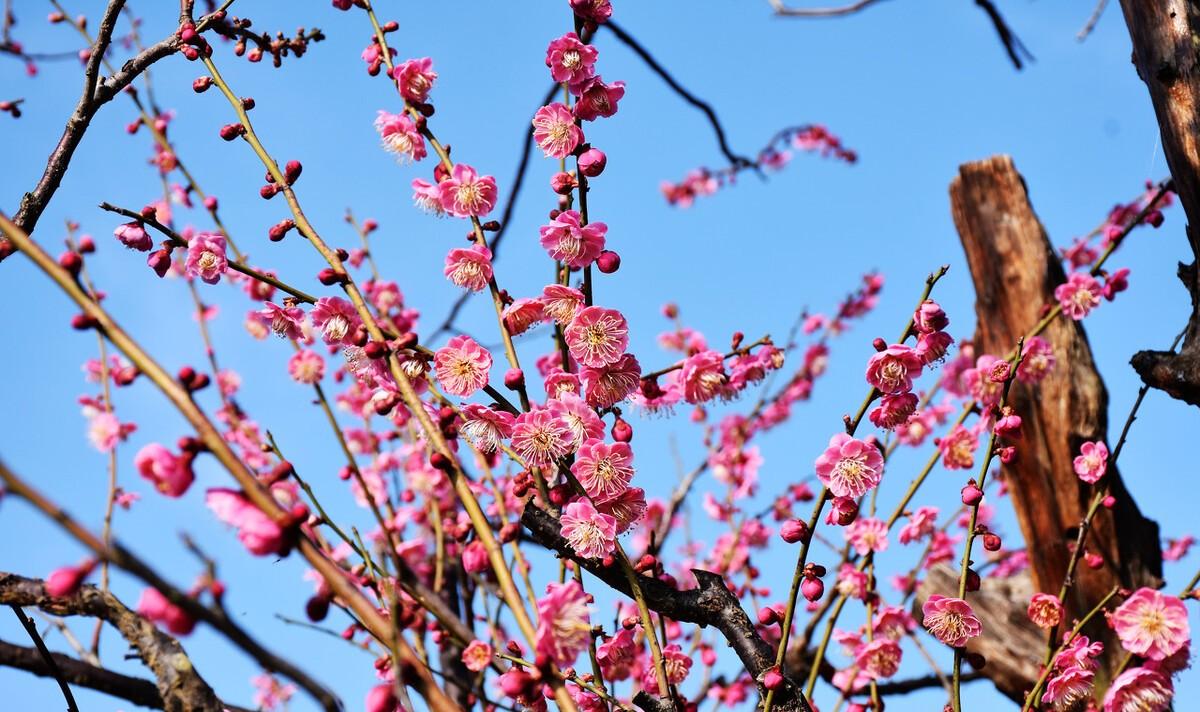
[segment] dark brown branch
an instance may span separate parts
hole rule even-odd
[[[48,671],[50,676],[55,679],[65,699],[69,712],[79,712],[78,706],[63,674],[38,631],[36,625],[25,614],[21,607],[13,604],[11,608],[35,645],[37,652]]]
[[[662,616],[678,621],[713,627],[720,631],[747,671],[761,685],[761,676],[774,665],[774,650],[756,631],[755,626],[721,575],[698,569],[692,569],[698,588],[681,591],[659,579],[640,576],[639,585],[648,607]],[[578,558],[567,541],[561,536],[559,521],[530,501],[523,511],[521,522],[529,531],[533,541],[565,558],[570,558],[613,589],[627,596],[632,595],[628,580],[618,566],[606,567],[598,560]],[[803,710],[807,708],[798,685],[786,675],[783,685],[777,689],[773,709],[784,710]]]
[[[122,674],[84,662],[63,654],[50,652],[51,657],[64,679],[72,684],[101,692],[110,696],[122,699],[139,706],[154,709],[164,709],[163,699],[153,681]],[[54,674],[37,650],[16,645],[0,640],[0,666],[22,670],[40,677],[50,677]],[[225,708],[233,712],[249,712],[246,708],[226,704]]]
[[[1189,293],[1192,307],[1182,347],[1178,353],[1159,351],[1141,351],[1132,358],[1132,365],[1145,383],[1190,404],[1200,406],[1200,268],[1200,166],[1200,148],[1195,139],[1200,132],[1200,58],[1196,56],[1194,39],[1200,31],[1200,9],[1195,3],[1164,0],[1122,0],[1121,4],[1133,45],[1133,61],[1139,75],[1147,86],[1159,125],[1163,152],[1172,175],[1174,187],[1187,218],[1186,234],[1193,257],[1191,264],[1179,264],[1178,275]]]
[[[13,606],[34,607],[59,616],[82,615],[100,619],[112,624],[139,654],[142,660],[155,675],[157,689],[166,709],[220,712],[224,705],[196,670],[178,641],[161,631],[152,623],[129,609],[113,596],[92,586],[84,586],[74,595],[67,597],[53,597],[47,594],[43,582],[0,571],[0,603]]]
[[[676,93],[687,103],[704,113],[716,135],[720,150],[732,166],[749,168],[756,166],[755,162],[734,152],[728,143],[724,129],[711,105],[697,97],[681,85],[641,44],[618,25],[611,20],[599,26],[612,32],[616,38],[631,49],[656,74]]]
[[[992,0],[975,0],[976,4],[986,13],[994,28],[1011,62],[1017,70],[1021,70],[1023,66],[1022,56],[1029,61],[1034,61],[1034,57],[1008,25]]]

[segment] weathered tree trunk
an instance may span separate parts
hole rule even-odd
[[[1035,590],[1057,594],[1064,580],[1076,534],[1088,504],[1089,489],[1073,472],[1073,459],[1084,440],[1106,441],[1108,395],[1094,364],[1084,330],[1079,323],[1061,316],[1053,321],[1042,335],[1053,347],[1058,364],[1037,387],[1015,382],[1008,400],[1023,420],[1023,436],[1015,462],[1002,466],[1029,556]],[[962,165],[950,188],[952,211],[976,287],[977,353],[1009,354],[1019,339],[1039,321],[1044,305],[1054,302],[1053,289],[1065,280],[1064,270],[1030,204],[1024,182],[1007,155]],[[1117,503],[1111,510],[1100,508],[1087,539],[1087,550],[1103,555],[1104,565],[1094,570],[1081,564],[1065,603],[1068,619],[1088,611],[1115,586],[1158,585],[1161,574],[1161,552],[1157,524],[1143,517],[1113,465],[1105,478]],[[1091,638],[1105,641],[1106,653],[1100,669],[1111,672],[1119,662],[1121,647],[1101,618],[1084,630]]]
[[[1187,234],[1193,256],[1191,264],[1179,264],[1179,276],[1190,293],[1192,311],[1181,350],[1177,354],[1159,351],[1140,351],[1131,362],[1144,382],[1190,404],[1200,406],[1200,271],[1197,267],[1200,262],[1200,5],[1184,0],[1122,0],[1121,4],[1133,45],[1133,61],[1139,75],[1147,86],[1160,128],[1163,151],[1174,181],[1174,186],[1187,218]]]

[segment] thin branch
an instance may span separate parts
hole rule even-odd
[[[1098,23],[1106,8],[1108,0],[1099,0],[1092,13],[1085,24],[1077,34],[1076,40],[1082,42],[1088,38]]]
[[[837,17],[858,13],[882,0],[858,0],[845,6],[814,8],[793,8],[786,6],[783,0],[769,0],[776,16],[787,17]]]
[[[27,616],[19,605],[12,604],[11,608],[34,643],[38,652],[52,676],[56,681],[62,692],[67,704],[68,712],[79,712],[76,702],[68,684],[51,653],[45,643],[32,620]]]
[[[975,0],[976,4],[987,14],[1011,62],[1017,70],[1021,70],[1023,66],[1022,56],[1028,61],[1036,60],[1032,54],[1010,28],[996,7],[992,0]]]

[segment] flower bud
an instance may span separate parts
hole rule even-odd
[[[1002,546],[1002,541],[1000,537],[993,533],[989,532],[982,537],[984,549],[990,552],[998,551]]]
[[[557,194],[562,195],[566,195],[572,192],[577,185],[575,178],[570,173],[564,172],[558,172],[551,177],[551,188]]]
[[[804,521],[797,519],[792,519],[783,523],[780,529],[780,535],[783,540],[788,543],[794,543],[801,542],[807,539],[809,534],[807,525]]]
[[[83,261],[81,256],[77,253],[73,251],[66,251],[59,256],[58,261],[59,265],[73,276],[78,276],[83,266]]]
[[[814,577],[805,577],[801,585],[801,592],[804,598],[810,602],[815,602],[820,600],[824,592],[824,585],[821,579]]]
[[[603,152],[595,148],[590,148],[578,157],[578,167],[580,172],[585,176],[590,178],[599,176],[604,170],[606,166],[606,157]]]
[[[783,677],[777,667],[772,667],[763,674],[762,683],[764,688],[768,690],[775,690],[783,683]]]
[[[197,78],[193,81],[192,88],[195,93],[202,93],[208,90],[212,86],[213,82],[212,78],[208,76],[202,76]]]
[[[828,519],[829,523],[846,526],[854,522],[857,517],[858,511],[858,505],[853,498],[847,497],[836,497],[831,502],[831,510]]]
[[[81,254],[89,254],[95,252],[96,246],[93,238],[89,235],[84,235],[80,237],[78,244],[78,249]]]
[[[328,613],[330,605],[330,600],[323,596],[312,596],[307,602],[305,608],[308,619],[313,622],[319,622],[325,619]]]
[[[618,416],[615,420],[610,432],[614,441],[619,442],[627,443],[631,441],[633,434],[632,428],[627,421]]]
[[[504,385],[511,390],[517,390],[523,387],[525,382],[523,371],[517,368],[510,368],[504,375]]]
[[[164,277],[170,268],[171,264],[171,255],[169,251],[165,249],[160,249],[151,253],[147,260],[147,264],[156,274],[160,278]]]
[[[289,186],[296,182],[300,176],[303,170],[302,165],[298,160],[290,160],[285,167],[285,179]]]
[[[596,261],[597,266],[600,272],[607,274],[615,273],[619,269],[621,262],[619,255],[615,252],[610,250],[604,250],[598,257]]]
[[[759,609],[757,617],[760,624],[765,626],[769,626],[778,623],[780,619],[777,611],[773,608],[769,606],[765,606]]]
[[[295,222],[289,218],[282,220],[269,228],[268,235],[269,239],[274,242],[281,241],[291,229],[295,227]]]
[[[983,491],[979,489],[974,480],[972,479],[961,490],[961,499],[964,505],[971,507],[977,506],[981,501],[983,497]]]

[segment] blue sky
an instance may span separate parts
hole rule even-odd
[[[598,303],[623,310],[631,320],[633,349],[648,369],[669,361],[654,345],[664,301],[679,303],[685,322],[722,344],[733,331],[782,337],[800,309],[830,310],[867,270],[879,269],[888,278],[879,309],[835,345],[831,371],[790,424],[764,439],[763,500],[799,477],[864,393],[862,370],[873,336],[894,334],[906,318],[927,273],[946,262],[952,270],[936,289],[958,335],[969,335],[974,316],[971,283],[949,213],[947,186],[960,163],[998,153],[1013,154],[1040,217],[1057,245],[1092,229],[1111,207],[1166,174],[1149,100],[1129,61],[1129,40],[1116,6],[1110,8],[1087,43],[1073,39],[1090,6],[1003,1],[1000,8],[1038,60],[1021,73],[1012,70],[985,15],[971,3],[884,3],[840,21],[773,19],[766,2],[618,3],[615,16],[689,89],[716,106],[736,151],[752,154],[782,126],[822,122],[860,154],[855,166],[804,156],[765,183],[751,177],[686,211],[669,208],[658,193],[658,182],[722,160],[708,125],[608,33],[597,37],[602,75],[627,82],[618,116],[588,126],[588,140],[608,153],[609,166],[590,194],[591,217],[609,223],[609,245],[624,257],[620,272],[597,281]],[[335,245],[355,244],[342,218],[347,207],[382,224],[373,239],[376,256],[432,328],[458,292],[440,276],[443,254],[462,239],[462,223],[430,218],[411,208],[408,183],[423,168],[401,167],[381,151],[371,123],[377,109],[398,109],[388,85],[367,76],[358,55],[371,37],[365,15],[335,11],[325,2],[287,4],[240,0],[233,8],[269,30],[319,26],[330,38],[278,70],[233,58],[227,45],[218,49],[218,64],[238,93],[255,97],[254,124],[275,158],[304,162],[298,195],[318,230]],[[529,118],[547,87],[544,46],[571,27],[565,1],[378,5],[402,26],[391,38],[401,57],[433,56],[439,75],[433,126],[459,159],[495,175],[505,196]],[[185,586],[199,570],[176,537],[187,530],[220,560],[232,610],[243,624],[336,689],[354,710],[374,680],[368,656],[273,619],[275,611],[299,618],[309,591],[300,562],[254,559],[202,508],[203,487],[227,485],[227,475],[202,459],[193,491],[180,501],[161,501],[132,471],[132,454],[146,442],[173,442],[186,428],[146,382],[116,392],[117,413],[140,429],[121,450],[122,483],[146,498],[117,521],[118,536]],[[0,266],[0,329],[7,337],[0,363],[0,457],[98,529],[105,490],[105,460],[86,443],[76,398],[86,391],[79,365],[94,354],[95,339],[67,327],[73,308],[27,261],[17,256]],[[53,253],[60,250],[64,220],[75,220],[101,244],[88,266],[117,318],[170,370],[202,358],[183,283],[162,283],[109,237],[118,222],[94,206],[102,200],[137,208],[158,196],[147,134],[125,135],[134,108],[120,96],[98,116],[34,236]],[[282,203],[256,197],[263,169],[243,144],[220,141],[216,130],[234,118],[216,92],[196,96],[189,87],[199,68],[176,56],[153,68],[161,104],[178,112],[171,129],[182,157],[204,188],[220,196],[225,223],[252,257],[315,292],[319,259],[298,240],[268,244],[265,230],[285,215]],[[1114,262],[1132,268],[1131,289],[1086,322],[1111,398],[1110,420],[1120,425],[1139,385],[1127,361],[1138,348],[1165,348],[1186,320],[1187,300],[1173,273],[1186,254],[1182,213],[1172,208],[1163,229],[1138,231]],[[223,308],[212,329],[220,358],[246,379],[241,399],[347,520],[367,524],[336,477],[340,455],[306,392],[285,376],[286,348],[251,341],[240,326],[247,302],[226,288],[208,288],[205,297]],[[18,61],[0,56],[0,98],[25,97],[23,119],[0,116],[0,208],[9,214],[36,180],[78,96],[81,74],[75,62],[43,63],[38,79],[26,78]],[[1164,536],[1180,536],[1192,527],[1190,502],[1179,494],[1197,466],[1172,454],[1195,427],[1196,411],[1154,392],[1147,400],[1120,467],[1142,509],[1161,522]],[[557,163],[536,158],[496,268],[502,285],[521,296],[539,291],[550,273],[535,233],[554,201],[545,186]],[[80,549],[17,501],[0,503],[0,569],[38,576],[81,557]],[[675,482],[671,437],[689,464],[703,455],[699,434],[682,415],[674,420],[634,421],[639,485],[661,497]],[[249,704],[254,663],[201,627],[185,643],[199,669],[229,701]],[[46,25],[42,4],[18,3],[16,35],[31,52],[77,48],[70,28]],[[17,710],[61,707],[54,684],[0,668],[0,687]],[[892,501],[926,451],[890,462],[882,501]],[[464,311],[462,326],[486,335],[495,327],[490,305],[478,299]],[[173,13],[139,2],[148,39],[170,32]],[[937,691],[890,701],[889,710],[930,710],[943,697]],[[102,656],[127,672],[139,672],[110,630]],[[758,562],[763,571],[790,571],[794,552],[780,547]],[[959,480],[939,469],[942,484],[924,501],[950,506]],[[1199,562],[1193,557],[1166,568],[1172,590],[1182,586]],[[84,710],[122,710],[116,700],[78,691]],[[1183,708],[1200,698],[1194,674],[1186,672],[1179,695]],[[14,619],[0,615],[0,638],[24,641]],[[997,700],[985,685],[968,692],[976,710]],[[140,587],[119,576],[114,590],[133,603]],[[769,579],[776,599],[786,595],[787,576]],[[519,348],[531,360],[545,345],[532,339]],[[1001,529],[1016,538],[1016,526],[1006,514]],[[293,709],[312,709],[299,695]]]

